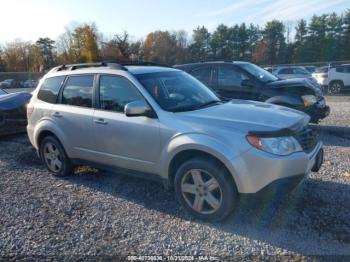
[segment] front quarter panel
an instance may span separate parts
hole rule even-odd
[[[188,150],[198,150],[209,154],[213,156],[219,160],[224,164],[231,174],[236,182],[237,186],[239,186],[240,182],[238,177],[233,163],[233,159],[237,158],[241,154],[249,149],[245,144],[245,150],[242,151],[242,145],[230,146],[210,136],[205,134],[191,133],[185,133],[187,134],[176,135],[165,145],[163,151],[161,155],[160,168],[160,175],[168,180],[168,172],[171,161],[177,154],[183,151]],[[237,139],[238,142],[242,139]]]

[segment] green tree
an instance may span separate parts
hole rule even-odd
[[[344,13],[343,22],[343,30],[341,39],[342,46],[341,50],[342,57],[342,61],[343,59],[348,60],[350,60],[350,19],[350,9],[349,9]]]
[[[49,69],[49,68],[53,67],[56,62],[56,58],[54,53],[55,45],[55,41],[47,37],[45,38],[40,38],[36,41],[36,45],[40,51],[43,58],[44,63],[43,65],[45,69]]]
[[[193,29],[192,39],[192,43],[189,47],[191,55],[191,60],[194,61],[206,61],[208,58],[210,50],[209,51],[210,45],[209,47],[210,35],[208,29],[203,26],[201,27],[197,27],[194,31]]]
[[[211,54],[214,59],[223,60],[233,60],[233,50],[232,33],[232,29],[226,26],[226,25],[220,24],[213,33],[211,38],[210,43]]]
[[[284,63],[285,61],[285,49],[286,45],[284,33],[285,33],[285,29],[284,24],[280,21],[276,20],[272,20],[266,24],[264,29],[262,33],[263,33],[264,42],[267,44],[267,48],[266,52],[267,52],[265,56],[266,60],[265,62],[269,64]]]

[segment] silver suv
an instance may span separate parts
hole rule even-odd
[[[75,165],[90,165],[98,168],[138,175],[144,178],[157,178],[169,186],[173,186],[178,199],[185,209],[197,218],[209,221],[222,220],[230,214],[240,197],[257,193],[273,188],[284,191],[290,190],[308,173],[319,169],[323,160],[322,144],[308,127],[309,117],[304,113],[284,107],[258,102],[238,100],[222,101],[207,87],[185,72],[172,68],[152,66],[124,66],[117,64],[91,64],[60,66],[52,69],[40,82],[28,106],[28,124],[27,129],[30,140],[48,169],[54,174],[60,176],[71,174]]]

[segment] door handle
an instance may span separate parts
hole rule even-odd
[[[56,112],[52,115],[55,117],[59,117],[58,118],[63,116],[58,112]]]
[[[105,119],[100,118],[93,121],[97,124],[106,125],[109,123],[104,120]]]

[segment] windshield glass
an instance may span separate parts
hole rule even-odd
[[[0,89],[0,95],[8,94],[4,91],[4,90]]]
[[[315,71],[315,73],[327,73],[328,71],[328,67],[320,67],[321,68],[317,68]]]
[[[174,112],[187,111],[199,109],[208,106],[220,103],[220,99],[207,87],[193,77],[184,72],[177,71],[175,72],[164,72],[141,74],[134,75],[164,110]]]
[[[268,82],[277,81],[278,79],[278,78],[269,72],[254,64],[248,63],[243,63],[239,65],[245,70],[254,76],[258,79],[263,82]]]

